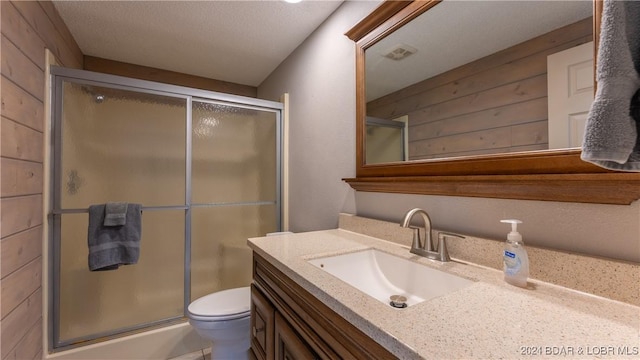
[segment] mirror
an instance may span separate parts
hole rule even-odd
[[[537,23],[553,23],[545,30],[538,30],[529,41],[524,35],[496,46],[490,41],[519,31],[505,29],[497,20],[511,17],[504,12],[509,2],[461,1],[448,0],[406,1],[387,0],[345,34],[356,43],[356,178],[343,179],[358,191],[580,202],[618,204],[629,204],[640,197],[640,174],[611,172],[580,160],[580,149],[570,141],[555,146],[555,135],[549,132],[544,108],[549,106],[542,98],[555,98],[559,96],[546,93],[546,75],[530,73],[506,88],[520,96],[529,97],[519,102],[538,103],[536,109],[519,109],[512,104],[494,103],[498,96],[490,91],[510,83],[503,76],[516,72],[514,64],[524,56],[503,60],[501,65],[484,65],[489,68],[501,66],[503,70],[483,77],[472,72],[464,78],[474,80],[468,84],[448,75],[463,68],[473,70],[481,63],[507,54],[518,48],[530,48],[525,42],[543,38],[554,44],[537,51],[540,59],[553,52],[557,46],[584,45],[594,38],[597,47],[602,1],[559,3],[564,6],[579,5],[582,9],[564,24],[552,21],[549,14],[537,19]],[[507,130],[475,138],[500,144],[496,149],[473,149],[453,147],[453,141],[418,146],[414,144],[426,131],[415,136],[412,130],[430,122],[443,122],[453,116],[442,114],[445,109],[460,111],[463,118],[474,111],[461,109],[465,102],[457,99],[466,99],[468,104],[480,107],[472,110],[489,112],[491,118],[508,123]],[[384,132],[378,142],[395,147],[394,157],[379,156],[377,160],[365,161],[372,151],[366,137]],[[524,19],[553,2],[539,1],[524,2],[513,1],[532,8],[520,12],[516,17],[516,29],[525,28]],[[593,78],[584,76],[591,66],[576,68],[575,88],[592,96]],[[462,47],[464,56],[472,46],[482,51],[454,61],[455,45],[472,36],[464,28],[483,36]],[[440,79],[434,87],[442,88],[432,105],[415,95],[431,85],[423,85],[430,79]],[[497,3],[499,8],[483,11],[493,16],[494,20],[480,20],[476,13],[466,13],[487,3]],[[382,56],[400,57],[411,52],[415,52],[396,62],[395,68],[411,70],[405,74],[383,69],[382,64],[395,62]],[[564,25],[580,29],[581,35],[557,44],[558,37],[568,33]],[[573,138],[579,138],[580,116],[568,120],[565,114],[564,129],[576,123]],[[530,124],[533,132],[522,132],[515,139],[511,136],[514,126]],[[439,135],[457,136],[450,127],[441,126],[431,131]],[[446,61],[420,58],[419,53],[430,55],[446,54]],[[416,32],[414,24],[427,23],[436,28]],[[429,147],[437,149],[427,156],[415,150]],[[531,87],[524,87],[526,81],[537,82],[535,94]],[[474,86],[482,89],[487,94],[469,92]],[[479,127],[462,133],[488,131]],[[566,132],[559,137],[570,140],[572,133]],[[415,67],[401,64],[409,64],[413,59],[421,66]],[[589,20],[588,7],[593,9],[593,19]],[[474,141],[462,139],[459,143],[465,145]],[[432,41],[428,47],[417,41]],[[498,28],[491,34],[486,26]],[[477,105],[488,98],[489,105]],[[469,125],[459,119],[457,126]],[[491,84],[497,77],[501,83]],[[433,50],[436,45],[446,47]],[[450,10],[450,15],[439,14]],[[587,35],[591,28],[595,34]],[[470,21],[471,26],[461,24]]]
[[[404,160],[396,155],[408,148],[407,160],[439,159],[463,156],[580,147],[586,119],[593,96],[593,5],[587,1],[454,1],[444,0],[365,50],[365,86],[367,127],[365,164]],[[371,118],[409,126],[403,137],[398,133],[386,135],[385,141],[380,141],[381,133],[388,128],[370,127]]]

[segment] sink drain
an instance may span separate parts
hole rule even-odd
[[[406,302],[407,300],[408,299],[404,296],[400,295],[394,295],[390,296],[390,306],[394,307],[395,308],[405,308],[408,306]]]

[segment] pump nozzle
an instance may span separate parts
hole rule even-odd
[[[522,221],[515,219],[507,219],[503,220],[500,220],[500,222],[505,223],[510,223],[512,228],[512,232],[517,232],[517,225],[522,223]]]
[[[515,219],[504,219],[506,220],[501,220],[502,223],[510,223],[512,228],[510,233],[509,233],[507,238],[508,240],[521,242],[522,241],[522,237],[518,231],[517,230],[517,225],[522,223],[522,221]]]

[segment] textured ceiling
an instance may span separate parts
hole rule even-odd
[[[549,1],[444,1],[368,49],[366,54],[367,78],[367,100],[372,100],[417,82],[431,77],[561,27],[583,19],[592,15],[593,4],[591,0]],[[417,52],[400,61],[393,61],[383,56],[398,44],[405,44],[417,49]]]
[[[257,86],[343,2],[335,0],[306,1],[296,4],[273,0],[251,1],[53,1],[55,5],[84,54],[104,58],[253,86]]]

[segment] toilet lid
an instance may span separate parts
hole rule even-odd
[[[221,320],[232,319],[248,315],[250,311],[250,287],[243,287],[225,290],[213,293],[200,298],[191,303],[188,307],[189,312],[193,318],[210,318],[214,317]]]

